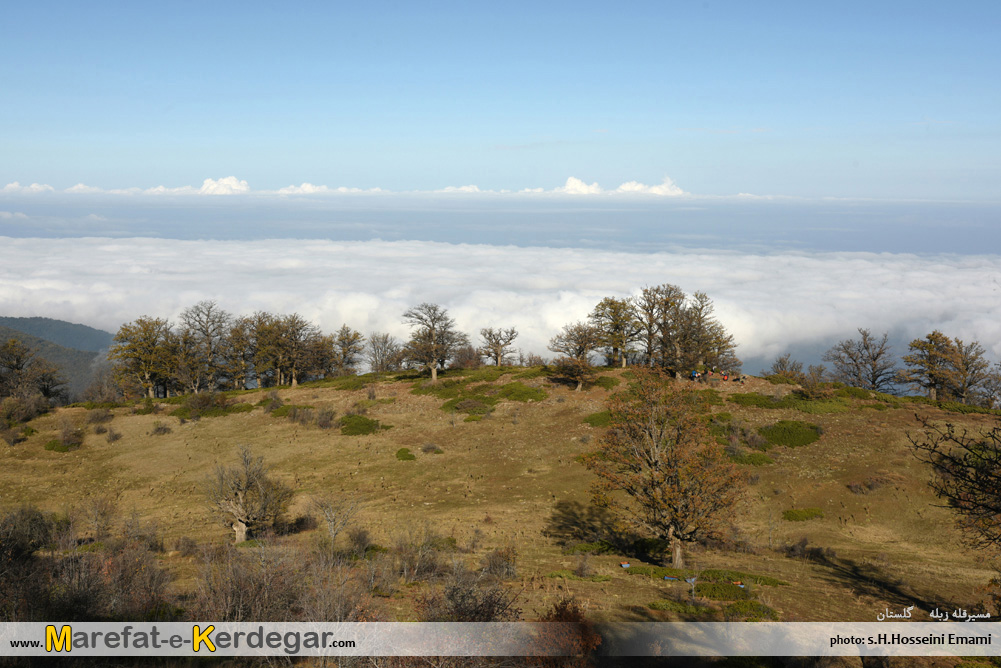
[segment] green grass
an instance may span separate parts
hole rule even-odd
[[[810,400],[790,394],[780,399],[756,393],[737,393],[729,396],[728,401],[744,407],[750,407],[766,409],[791,409],[810,414],[842,413],[851,410],[851,403],[843,398]]]
[[[65,453],[80,447],[78,444],[74,448],[64,444],[58,439],[52,439],[44,445],[44,450]]]
[[[820,508],[810,507],[812,508],[795,509],[791,509],[783,511],[782,518],[788,521],[807,521],[825,517],[823,512]]]
[[[529,387],[518,381],[515,381],[501,386],[497,392],[497,396],[512,401],[526,402],[541,401],[547,398],[547,394],[543,389],[539,388]]]
[[[714,389],[706,389],[697,391],[698,396],[702,398],[705,403],[710,406],[721,406],[725,404],[719,392]]]
[[[588,415],[583,420],[583,422],[593,427],[601,428],[611,426],[612,418],[610,411],[606,410]]]
[[[768,465],[774,463],[774,460],[765,454],[760,452],[751,452],[749,453],[741,453],[737,455],[730,455],[730,458],[734,463],[742,465],[759,466]]]
[[[218,417],[239,413],[251,412],[255,407],[248,403],[237,403],[226,406],[215,406],[204,409],[194,409],[186,405],[180,407],[169,413],[169,415],[177,418],[184,419]]]
[[[407,448],[403,447],[398,450],[395,455],[397,460],[404,461],[411,461],[416,460],[416,456]]]
[[[779,621],[779,614],[772,608],[758,601],[750,600],[742,600],[730,604],[724,607],[723,611],[725,619],[729,621],[745,621],[749,622],[764,621]]]
[[[700,616],[710,614],[713,612],[712,608],[685,603],[668,599],[653,602],[647,605],[649,608],[654,610],[672,612],[683,615],[692,616]]]
[[[292,410],[312,410],[314,407],[310,405],[299,405],[287,404],[289,405],[284,405],[272,411],[271,412],[272,417],[287,417]]]
[[[547,574],[546,577],[564,579],[578,581],[603,582],[611,581],[613,577],[606,575],[579,576],[572,571],[567,569],[561,569]]]
[[[538,366],[536,367],[529,367],[522,371],[515,373],[512,377],[515,379],[524,380],[550,376],[550,370],[544,366]]]
[[[759,428],[757,432],[773,445],[792,447],[799,447],[808,445],[819,440],[822,430],[819,426],[801,421],[783,420],[772,425]]]
[[[695,595],[713,600],[732,601],[739,601],[749,598],[749,593],[746,589],[734,584],[721,582],[707,582],[701,581],[695,583]]]
[[[341,429],[341,434],[347,436],[353,436],[373,434],[381,430],[386,430],[392,428],[389,426],[381,425],[378,420],[374,420],[360,415],[348,415],[340,418],[339,422]]]
[[[593,385],[604,389],[610,391],[621,384],[621,380],[611,376],[601,376],[594,381]]]
[[[836,390],[835,395],[839,397],[864,400],[868,400],[872,398],[872,392],[862,388],[846,386]]]

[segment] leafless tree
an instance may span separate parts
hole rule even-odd
[[[375,332],[368,336],[367,357],[371,371],[378,372],[397,371],[400,367],[401,346],[395,338],[387,333]]]
[[[480,354],[494,361],[495,366],[502,366],[508,364],[508,358],[511,353],[511,347],[513,342],[518,335],[517,329],[513,328],[504,329],[484,328],[479,331],[483,342],[483,344],[480,349]]]
[[[835,380],[850,386],[881,392],[889,391],[893,386],[898,370],[888,340],[888,334],[884,333],[881,338],[876,338],[869,329],[859,328],[859,339],[843,339],[824,354],[823,359],[833,364]]]
[[[265,528],[272,525],[286,510],[294,494],[293,490],[285,484],[272,476],[262,457],[254,457],[248,446],[240,448],[238,464],[230,467],[217,466],[213,477],[208,480],[207,494],[210,505],[223,520],[234,529],[236,543],[243,542]]]

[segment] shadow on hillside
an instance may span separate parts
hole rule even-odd
[[[630,531],[623,529],[620,521],[610,509],[591,504],[586,505],[576,501],[558,501],[542,532],[546,536],[552,538],[569,552],[607,553],[612,552],[651,563],[664,563],[668,546],[666,541],[641,537]]]
[[[857,595],[886,600],[892,605],[906,607],[912,605],[925,612],[936,607],[954,609],[963,605],[951,598],[943,598],[927,590],[901,581],[874,564],[858,562],[854,560],[829,556],[814,556],[811,560],[829,570],[826,578],[830,583],[852,589]],[[917,621],[927,621],[918,617]]]

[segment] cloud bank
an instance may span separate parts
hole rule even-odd
[[[643,254],[567,248],[531,248],[408,241],[337,242],[320,240],[194,241],[155,239],[0,239],[0,315],[44,316],[81,322],[113,331],[122,323],[144,314],[174,318],[184,308],[202,299],[214,299],[230,312],[298,312],[330,332],[345,323],[363,332],[386,331],[404,339],[408,331],[399,318],[408,307],[426,301],[444,304],[463,329],[474,336],[482,327],[518,327],[520,348],[549,356],[546,343],[565,324],[585,317],[601,297],[635,294],[642,286],[674,282],[686,291],[705,290],[715,301],[718,317],[734,333],[750,372],[788,350],[811,351],[817,356],[838,340],[854,335],[857,327],[867,327],[905,342],[936,329],[965,340],[980,339],[996,359],[1001,351],[1001,257],[856,253],[806,253],[752,254],[718,251]]]
[[[583,195],[646,195],[668,197],[689,195],[666,176],[661,184],[652,186],[635,181],[629,181],[612,190],[603,189],[597,182],[589,184],[574,176],[569,177],[564,185],[547,190],[543,188],[527,188],[517,191],[483,189],[473,184],[446,187],[427,191],[392,191],[379,188],[332,187],[305,182],[300,185],[291,185],[274,190],[255,190],[245,181],[232,176],[217,179],[206,178],[200,187],[191,186],[169,187],[161,185],[150,188],[105,189],[80,183],[61,191],[72,194],[161,195],[281,195],[286,196],[307,195],[382,194],[474,194],[512,195],[538,194],[578,196]],[[0,188],[1,193],[32,194],[58,191],[50,185],[34,183],[27,187],[14,182]]]

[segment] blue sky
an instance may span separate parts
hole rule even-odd
[[[610,188],[631,180],[654,185],[666,177],[693,194],[997,201],[1001,196],[1001,118],[997,67],[1001,59],[1001,4],[993,2],[757,3],[713,2],[602,3],[298,3],[290,8],[272,3],[7,3],[0,51],[0,183],[43,183],[62,190],[79,183],[106,189],[196,186],[206,179],[233,175],[260,190],[304,183],[408,191],[474,184],[483,189],[556,188],[572,176]]]

